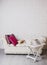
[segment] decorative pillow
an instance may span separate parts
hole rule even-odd
[[[17,44],[18,44],[18,39],[13,35],[15,34],[11,34],[9,37],[9,39],[14,46]]]
[[[38,40],[42,43],[44,43],[46,40],[46,38],[41,36],[37,38],[39,39]]]
[[[10,42],[9,37],[11,35],[5,35],[5,38],[8,44],[11,44],[11,40]]]
[[[25,40],[19,40],[18,42],[21,44],[25,43]]]
[[[34,39],[31,41],[31,45],[40,45],[41,43],[38,39]]]
[[[37,44],[41,44],[41,42],[37,39],[35,39],[35,40]]]

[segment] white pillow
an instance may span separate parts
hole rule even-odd
[[[44,43],[46,40],[46,38],[41,36],[37,38],[39,39],[38,40],[42,43]]]
[[[32,39],[31,45],[35,45],[33,46],[37,45],[40,45],[41,44],[39,40],[38,39],[34,39],[33,41]]]
[[[32,44],[35,45],[45,43],[46,39],[45,37],[39,36],[31,40],[31,46]]]

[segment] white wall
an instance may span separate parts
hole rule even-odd
[[[0,21],[1,19],[0,24],[0,34],[13,33],[17,35],[21,35],[19,36],[24,35],[22,36],[27,35],[34,35],[38,34],[47,36],[47,28],[46,30],[47,26],[47,0],[12,0],[14,1],[10,0],[3,0],[0,2],[1,4],[1,8],[0,6],[1,12],[1,17]]]

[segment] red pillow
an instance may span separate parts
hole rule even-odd
[[[8,44],[11,44],[11,40],[10,42],[9,37],[11,35],[5,35],[5,38]]]
[[[17,44],[18,44],[18,39],[13,35],[15,34],[13,34],[9,36],[9,39],[14,46]]]

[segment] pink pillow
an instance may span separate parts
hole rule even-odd
[[[9,36],[9,39],[14,46],[17,44],[18,44],[18,39],[13,35],[15,34],[13,34]]]

